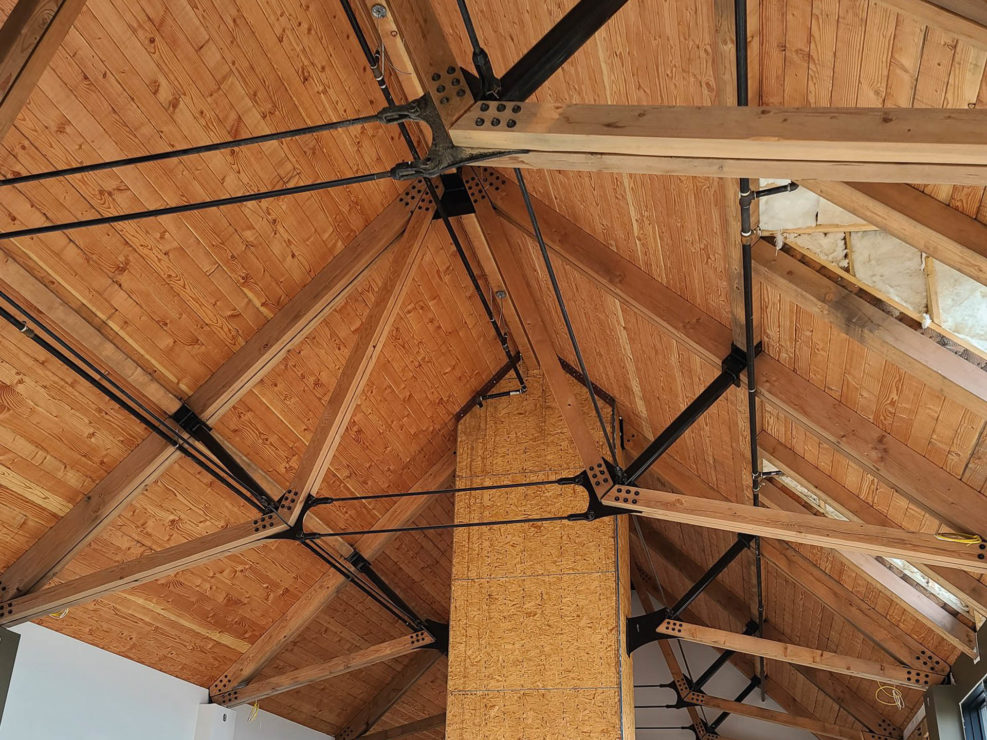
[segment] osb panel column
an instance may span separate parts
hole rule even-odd
[[[624,620],[629,611],[627,517],[591,522],[554,522],[455,530],[454,545],[447,721],[447,740],[582,738],[597,740],[634,738],[631,660],[624,652]],[[530,375],[527,394],[493,401],[471,412],[459,425],[457,480],[459,487],[554,479],[575,474],[582,467],[552,396],[538,375]],[[563,514],[585,510],[587,499],[583,488],[552,485],[457,495],[456,521],[469,522]]]

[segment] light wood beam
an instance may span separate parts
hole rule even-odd
[[[987,9],[981,0],[877,0],[881,3],[913,17],[923,23],[943,31],[982,48],[987,47]]]
[[[982,416],[987,416],[987,373],[933,341],[903,324],[891,316],[763,240],[754,245],[753,256],[756,277],[789,299],[832,324],[844,334],[879,354],[928,385],[931,389],[952,399]],[[983,226],[985,243],[987,245],[987,226]]]
[[[363,274],[403,232],[422,195],[422,185],[413,185],[331,260],[313,279],[186,400],[187,404],[205,421],[212,423],[265,376],[290,348],[302,340],[349,292]],[[180,456],[171,444],[152,434],[143,441],[96,485],[66,514],[0,576],[0,588],[4,594],[16,594],[37,589],[57,574],[71,558],[108,524],[142,491],[155,480]]]
[[[470,108],[474,101],[458,62],[443,31],[443,27],[430,4],[413,0],[374,0],[373,5],[381,4],[387,11],[387,24],[393,23],[393,29],[410,59],[419,83],[433,99],[443,123],[449,128]]]
[[[767,355],[758,358],[759,395],[886,484],[954,530],[987,534],[987,507],[982,506],[982,494],[887,433],[868,420]],[[603,290],[634,309],[717,368],[730,349],[731,330],[684,299],[631,262],[579,228],[536,198],[534,204],[547,245]],[[492,204],[503,218],[525,230],[518,190],[497,174],[485,170],[484,177]]]
[[[897,662],[939,674],[947,668],[942,657],[934,654],[899,625],[877,610],[817,565],[803,556],[788,544],[769,540],[762,543],[765,560],[788,576],[795,585],[815,595],[821,604],[858,631],[877,647]],[[710,499],[727,500],[719,491],[711,487],[672,458],[667,456],[659,461],[657,469],[663,480],[679,491],[689,489]],[[662,552],[667,561],[679,563],[684,555],[676,551],[671,559]],[[697,566],[694,581],[702,574],[702,569]]]
[[[685,159],[691,175],[734,176],[742,164],[741,176],[807,178],[806,172],[832,172],[828,179],[880,180],[894,177],[904,183],[920,164],[932,178],[960,179],[972,175],[987,183],[987,111],[972,109],[814,109],[713,106],[627,106],[575,104],[525,103],[507,101],[507,113],[494,117],[477,103],[449,130],[454,143],[480,154],[502,151],[521,151],[525,154],[488,160],[491,166],[531,166],[557,169],[560,156],[572,168],[591,170],[609,169],[611,163],[625,171],[662,170],[661,161]],[[957,168],[955,176],[934,170]],[[854,178],[845,177],[849,168],[858,172]]]
[[[0,30],[0,141],[6,135],[66,36],[85,4],[85,0],[18,0]]]
[[[363,740],[392,740],[443,727],[445,726],[446,718],[446,713],[441,713],[402,725],[372,733],[362,736]]]
[[[416,654],[406,666],[393,676],[383,688],[376,694],[372,700],[345,723],[343,729],[336,733],[336,740],[352,740],[361,737],[377,723],[428,671],[442,655],[436,650],[424,650]]]
[[[304,452],[278,512],[290,524],[294,524],[301,515],[306,498],[317,493],[328,471],[333,458],[398,312],[418,262],[425,236],[431,223],[434,206],[429,195],[425,196],[408,225],[407,229],[392,251],[391,261],[382,285],[349,353],[327,403]]]
[[[744,533],[835,549],[844,549],[876,556],[888,556],[965,568],[973,572],[987,573],[987,562],[978,559],[978,551],[958,543],[941,541],[931,534],[832,519],[807,513],[774,510],[726,501],[711,500],[697,495],[685,495],[664,491],[618,485],[602,497],[604,503],[652,518],[733,532]]]
[[[850,689],[839,675],[792,664],[792,669],[799,673],[813,686],[866,728],[900,738],[901,729],[881,713],[869,702]],[[652,537],[646,545],[689,582],[694,582],[702,576],[705,569],[665,538]],[[740,621],[747,612],[747,604],[722,581],[715,581],[703,592],[708,602],[733,619]],[[797,713],[797,707],[784,701],[787,692],[770,689],[778,686],[777,681],[773,681],[769,670],[766,683],[767,693],[791,713]],[[765,635],[768,639],[788,643],[792,640],[770,620],[765,624]],[[738,652],[731,661],[737,663],[744,662],[750,669],[754,660]],[[686,612],[696,618],[696,610],[691,608]],[[807,716],[813,716],[808,712],[802,712]]]
[[[231,707],[253,702],[298,688],[406,655],[411,652],[431,645],[435,641],[427,632],[419,631],[360,650],[316,665],[308,666],[283,674],[251,683],[242,688],[238,688],[210,697],[213,703]]]
[[[216,680],[210,688],[210,694],[220,694],[237,687],[250,680],[317,616],[320,611],[337,595],[347,581],[342,575],[333,570],[325,573],[238,658],[225,673]],[[383,530],[403,527],[415,519],[430,502],[430,497],[422,496],[401,499],[378,519],[373,528]],[[435,464],[410,490],[431,490],[447,483],[455,471],[455,457],[451,453]],[[397,535],[393,532],[377,532],[360,536],[355,548],[369,561],[373,561]]]
[[[656,628],[658,634],[722,649],[729,649],[764,658],[816,668],[833,672],[922,690],[938,682],[933,674],[901,665],[883,663],[775,641],[682,622],[678,620],[666,620]]]
[[[801,180],[800,184],[824,198],[898,238],[904,242],[982,283],[987,285],[987,225],[973,219],[915,188],[905,184]]]
[[[690,702],[734,715],[747,717],[791,728],[803,730],[839,740],[893,740],[887,736],[867,732],[817,720],[788,714],[765,708],[724,699],[690,691],[685,698]]]
[[[767,433],[763,432],[758,436],[759,448],[766,459],[798,483],[812,492],[849,519],[879,526],[895,527],[899,525],[869,504],[852,491],[841,485]],[[961,570],[936,566],[928,566],[920,563],[915,566],[928,576],[945,584],[970,605],[987,615],[987,586],[974,576]]]
[[[25,622],[68,607],[95,600],[118,591],[136,586],[194,566],[209,562],[260,544],[272,535],[283,531],[288,528],[271,513],[256,519],[84,576],[0,603],[0,625],[8,626]]]
[[[485,193],[474,190],[471,194],[479,227],[478,238],[482,238],[494,261],[497,271],[503,281],[514,309],[522,324],[526,342],[532,349],[534,356],[559,407],[579,455],[587,469],[592,473],[597,490],[605,490],[612,485],[608,472],[603,464],[598,443],[590,429],[582,409],[559,362],[548,319],[543,314],[523,268],[525,234],[510,227],[498,218]]]
[[[835,553],[844,563],[861,574],[894,599],[909,612],[927,625],[942,638],[966,654],[976,657],[977,653],[976,635],[973,630],[962,623],[923,592],[900,578],[883,565],[872,555],[856,552],[847,552],[837,549]],[[763,491],[762,500],[765,505],[775,510],[802,515],[807,510],[772,481]],[[819,519],[834,521],[820,514],[809,514]]]

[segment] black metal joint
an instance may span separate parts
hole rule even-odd
[[[441,207],[437,208],[433,216],[433,220],[440,220],[447,217],[458,217],[475,213],[475,207],[461,175],[461,170],[457,170],[441,175],[443,190],[441,198]]]
[[[739,387],[740,383],[740,375],[746,369],[747,361],[747,355],[745,350],[732,343],[730,353],[722,360],[721,367],[722,372],[727,373],[732,379],[734,385]],[[758,342],[755,346],[755,357],[759,355],[763,350],[763,342]]]
[[[371,565],[370,561],[365,558],[361,553],[354,548],[352,552],[345,560],[355,568],[358,572],[365,573],[370,569]]]
[[[383,124],[396,124],[409,121],[416,121],[423,120],[424,111],[426,107],[426,95],[405,104],[390,106],[379,111],[377,115],[378,120]]]
[[[182,429],[191,435],[195,435],[200,432],[207,432],[211,431],[211,427],[203,420],[184,401],[179,408],[170,416],[178,425]]]
[[[594,488],[586,471],[584,471],[574,477],[559,479],[561,485],[581,485],[586,490],[588,498],[588,504],[585,511],[571,514],[567,516],[567,521],[594,521],[601,518],[630,514],[628,510],[607,505],[601,501]],[[622,471],[607,461],[605,461],[612,480],[617,481],[621,479],[618,475],[622,475]]]
[[[659,626],[669,618],[669,611],[666,607],[657,611],[635,617],[628,618],[626,622],[626,647],[628,656],[640,647],[664,639],[669,639],[669,636],[658,634],[657,630]]]
[[[423,629],[432,636],[433,640],[431,644],[422,646],[417,649],[430,649],[439,651],[442,655],[448,655],[449,643],[449,625],[431,620],[427,619],[423,622]]]

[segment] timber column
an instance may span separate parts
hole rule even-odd
[[[589,522],[551,522],[455,530],[454,539],[446,738],[450,740],[553,739],[620,740],[634,738],[632,664],[624,649],[624,627],[630,600],[626,516]],[[554,400],[538,374],[529,374],[527,394],[492,401],[468,414],[459,425],[457,477],[458,487],[554,479],[573,475],[583,468]],[[586,510],[587,495],[581,487],[551,485],[456,495],[456,521],[463,522],[560,515]]]

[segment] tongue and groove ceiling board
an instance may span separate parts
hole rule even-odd
[[[298,0],[88,1],[0,146],[0,177],[253,135],[373,112],[383,103],[338,3]],[[0,247],[177,397],[188,396],[405,188],[385,181],[306,195],[0,243]],[[455,413],[504,361],[445,231],[432,228],[401,309],[320,491],[327,496],[406,490],[455,448]],[[765,105],[965,107],[987,103],[986,50],[875,0],[751,0],[751,99]],[[273,542],[76,608],[42,624],[202,685],[209,685],[326,571],[323,564],[295,544]],[[0,568],[9,565],[146,436],[145,429],[6,325],[0,338]],[[387,168],[408,156],[396,129],[373,125],[289,141],[4,189],[0,220],[7,229],[213,198]],[[733,206],[713,179],[530,170],[527,179],[533,195],[729,330],[730,309],[724,252],[723,209]],[[987,438],[983,420],[778,292],[763,286],[757,308],[766,355],[977,491],[987,491]],[[632,0],[532,97],[539,102],[711,105],[717,100],[713,3]],[[617,398],[624,417],[646,437],[666,426],[719,369],[561,258],[555,265],[593,379]],[[282,487],[287,485],[382,280],[376,265],[335,310],[217,422],[214,427]],[[58,578],[68,579],[244,521],[252,511],[185,459],[176,462],[73,560]],[[402,635],[403,626],[348,586],[259,676],[271,677]],[[761,427],[783,445],[905,528],[936,532],[937,520],[770,404],[762,405]],[[451,535],[439,531],[397,536],[374,565],[423,616],[448,619]],[[767,617],[793,643],[878,660],[881,652],[796,583],[765,565]],[[412,659],[403,658],[264,700],[264,708],[323,731],[337,732]],[[733,501],[745,501],[732,395],[715,405],[668,453],[687,472]],[[501,73],[550,28],[574,3],[471,2],[481,39]],[[795,545],[804,556],[936,654],[951,662],[959,652],[887,594],[826,550]],[[797,704],[821,720],[854,726],[855,720],[819,688],[839,686],[867,699],[874,685],[843,676],[809,682],[813,672],[770,662],[768,671]],[[445,710],[445,663],[442,659],[389,710],[376,729],[399,726]],[[648,520],[645,533],[667,541],[704,568],[716,560],[732,539],[723,533]],[[563,358],[575,363],[537,251],[531,243],[524,260]],[[319,513],[334,529],[368,529],[389,506],[387,501],[336,505]],[[921,186],[921,190],[987,224],[987,201],[980,186]],[[694,621],[739,631],[748,619],[703,596],[694,604]],[[454,0],[432,0],[458,60],[471,57]],[[742,604],[751,603],[750,567],[741,560],[720,577]],[[679,596],[691,583],[658,551],[654,559],[666,590]],[[442,523],[452,519],[451,503],[436,498],[415,523]],[[873,708],[901,727],[921,697],[906,690],[907,711]],[[11,12],[13,0],[0,0],[0,18]],[[392,67],[387,76],[398,90],[401,74]]]

